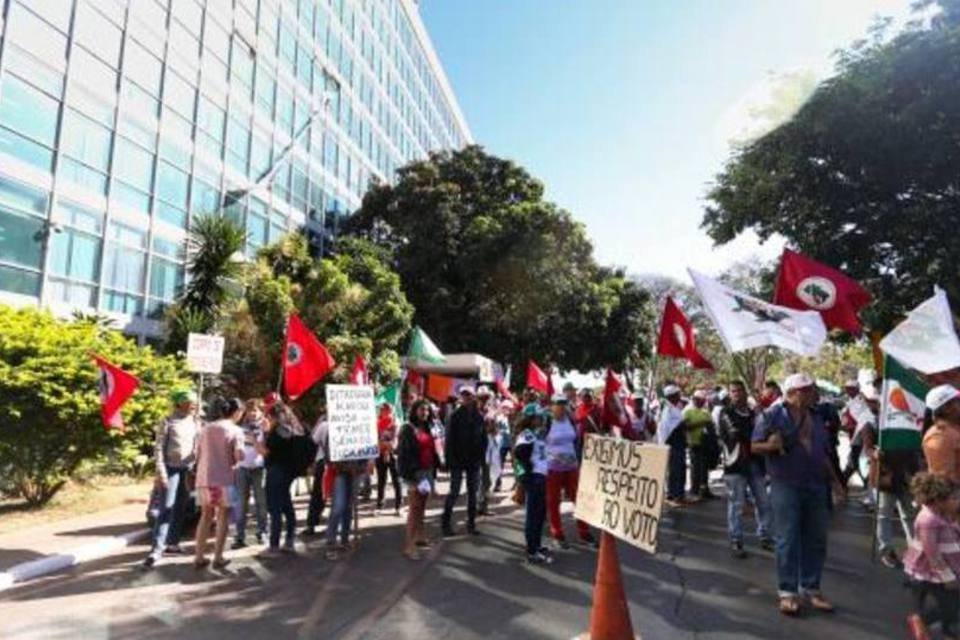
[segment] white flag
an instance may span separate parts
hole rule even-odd
[[[706,309],[728,350],[734,352],[765,346],[775,346],[804,355],[810,356],[818,354],[827,336],[827,331],[820,313],[811,310],[801,311],[780,306],[746,295],[689,268],[688,270]]]
[[[905,320],[896,327],[879,343],[881,350],[897,359],[901,364],[926,374],[936,373],[960,367],[960,342],[954,329],[953,321],[946,293],[936,286],[934,295],[910,312]]]

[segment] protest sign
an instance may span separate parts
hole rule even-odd
[[[327,414],[329,433],[329,459],[334,462],[376,458],[378,451],[378,437],[374,393],[372,386],[354,385],[339,385],[327,384],[326,388]]]
[[[631,544],[651,553],[656,551],[659,523],[663,504],[668,456],[668,447],[588,434],[583,449],[583,458],[578,485],[575,516]]]
[[[187,347],[186,363],[188,371],[199,373],[219,374],[222,370],[224,343],[224,338],[220,336],[193,333],[189,333]]]

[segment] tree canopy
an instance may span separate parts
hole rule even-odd
[[[637,359],[648,352],[651,309],[648,294],[618,270],[599,267],[583,226],[568,213],[543,198],[543,185],[515,163],[488,154],[479,147],[471,146],[458,151],[435,153],[400,169],[396,185],[375,185],[367,194],[359,211],[348,221],[348,234],[371,239],[389,255],[415,310],[415,319],[446,352],[473,351],[519,366],[530,357],[566,369],[590,370],[609,365],[619,368],[636,367]]]
[[[891,39],[880,29],[840,54],[835,75],[824,82],[791,120],[737,152],[729,161],[710,190],[703,226],[717,243],[726,243],[751,228],[764,240],[778,233],[803,253],[840,268],[870,288],[876,301],[864,316],[872,329],[888,330],[902,314],[930,294],[933,284],[940,284],[954,300],[960,300],[960,277],[954,263],[960,252],[960,235],[956,230],[960,196],[960,0],[924,1],[916,4],[921,10],[937,4],[942,9],[934,19],[919,20]]]

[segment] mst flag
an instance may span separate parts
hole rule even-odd
[[[696,347],[694,333],[692,325],[671,297],[667,296],[659,336],[657,354],[662,355],[687,359],[693,367],[700,369],[714,369],[713,365],[699,353]]]
[[[294,400],[307,391],[310,387],[328,374],[337,364],[325,347],[305,325],[297,315],[291,315],[287,327],[283,356],[283,380],[285,390],[290,399]]]
[[[101,415],[104,425],[109,428],[125,429],[120,412],[121,407],[135,392],[139,385],[139,380],[134,376],[124,371],[98,355],[91,354],[99,369],[99,378],[98,382],[101,405]]]
[[[926,374],[943,372],[960,366],[960,342],[954,329],[952,316],[946,294],[942,289],[936,286],[934,296],[924,302],[909,313],[906,319],[880,341],[879,346],[883,352],[894,357],[906,366]]]
[[[445,363],[446,359],[440,350],[421,328],[418,326],[413,329],[413,335],[407,355],[408,361],[415,361],[436,364],[440,364]]]
[[[528,362],[527,379],[526,386],[542,393],[551,398],[554,392],[551,376],[539,367],[535,361],[531,360]]]
[[[801,310],[812,309],[820,313],[827,327],[842,329],[853,334],[859,334],[862,328],[858,315],[859,310],[871,301],[870,293],[856,281],[838,270],[804,256],[789,249],[784,249],[773,303],[787,307]]]
[[[778,306],[736,291],[692,269],[688,269],[697,290],[711,319],[729,351],[736,352],[763,346],[775,346],[803,355],[812,356],[817,354],[827,337],[827,331],[821,316],[816,311],[800,311]]]
[[[879,428],[879,445],[881,450],[919,449],[921,445],[922,428],[925,412],[925,397],[930,388],[920,378],[904,367],[895,359],[887,355],[884,359],[884,375],[882,389]]]
[[[349,384],[360,385],[368,384],[369,380],[369,376],[366,363],[362,356],[358,355],[355,359],[349,379]]]

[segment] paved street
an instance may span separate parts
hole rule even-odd
[[[306,543],[297,557],[264,558],[247,549],[224,571],[195,571],[186,559],[166,563],[149,574],[138,569],[145,548],[134,548],[112,558],[5,593],[0,601],[0,638],[44,638],[313,638],[382,639],[442,637],[464,639],[522,638],[567,639],[586,628],[596,554],[579,547],[559,553],[555,565],[533,568],[521,562],[522,516],[503,496],[494,516],[481,521],[482,538],[455,538],[438,545],[418,564],[399,555],[403,521],[392,516],[366,517],[360,549],[336,563],[323,560],[319,540]],[[687,638],[773,638],[866,640],[903,637],[907,599],[898,573],[869,562],[869,516],[853,501],[835,516],[824,588],[839,606],[836,615],[805,614],[800,620],[785,619],[775,611],[772,555],[751,547],[751,558],[738,562],[727,555],[723,500],[666,515],[658,554],[652,557],[620,544],[619,548],[635,629],[647,640]],[[436,534],[436,509],[428,517]]]

